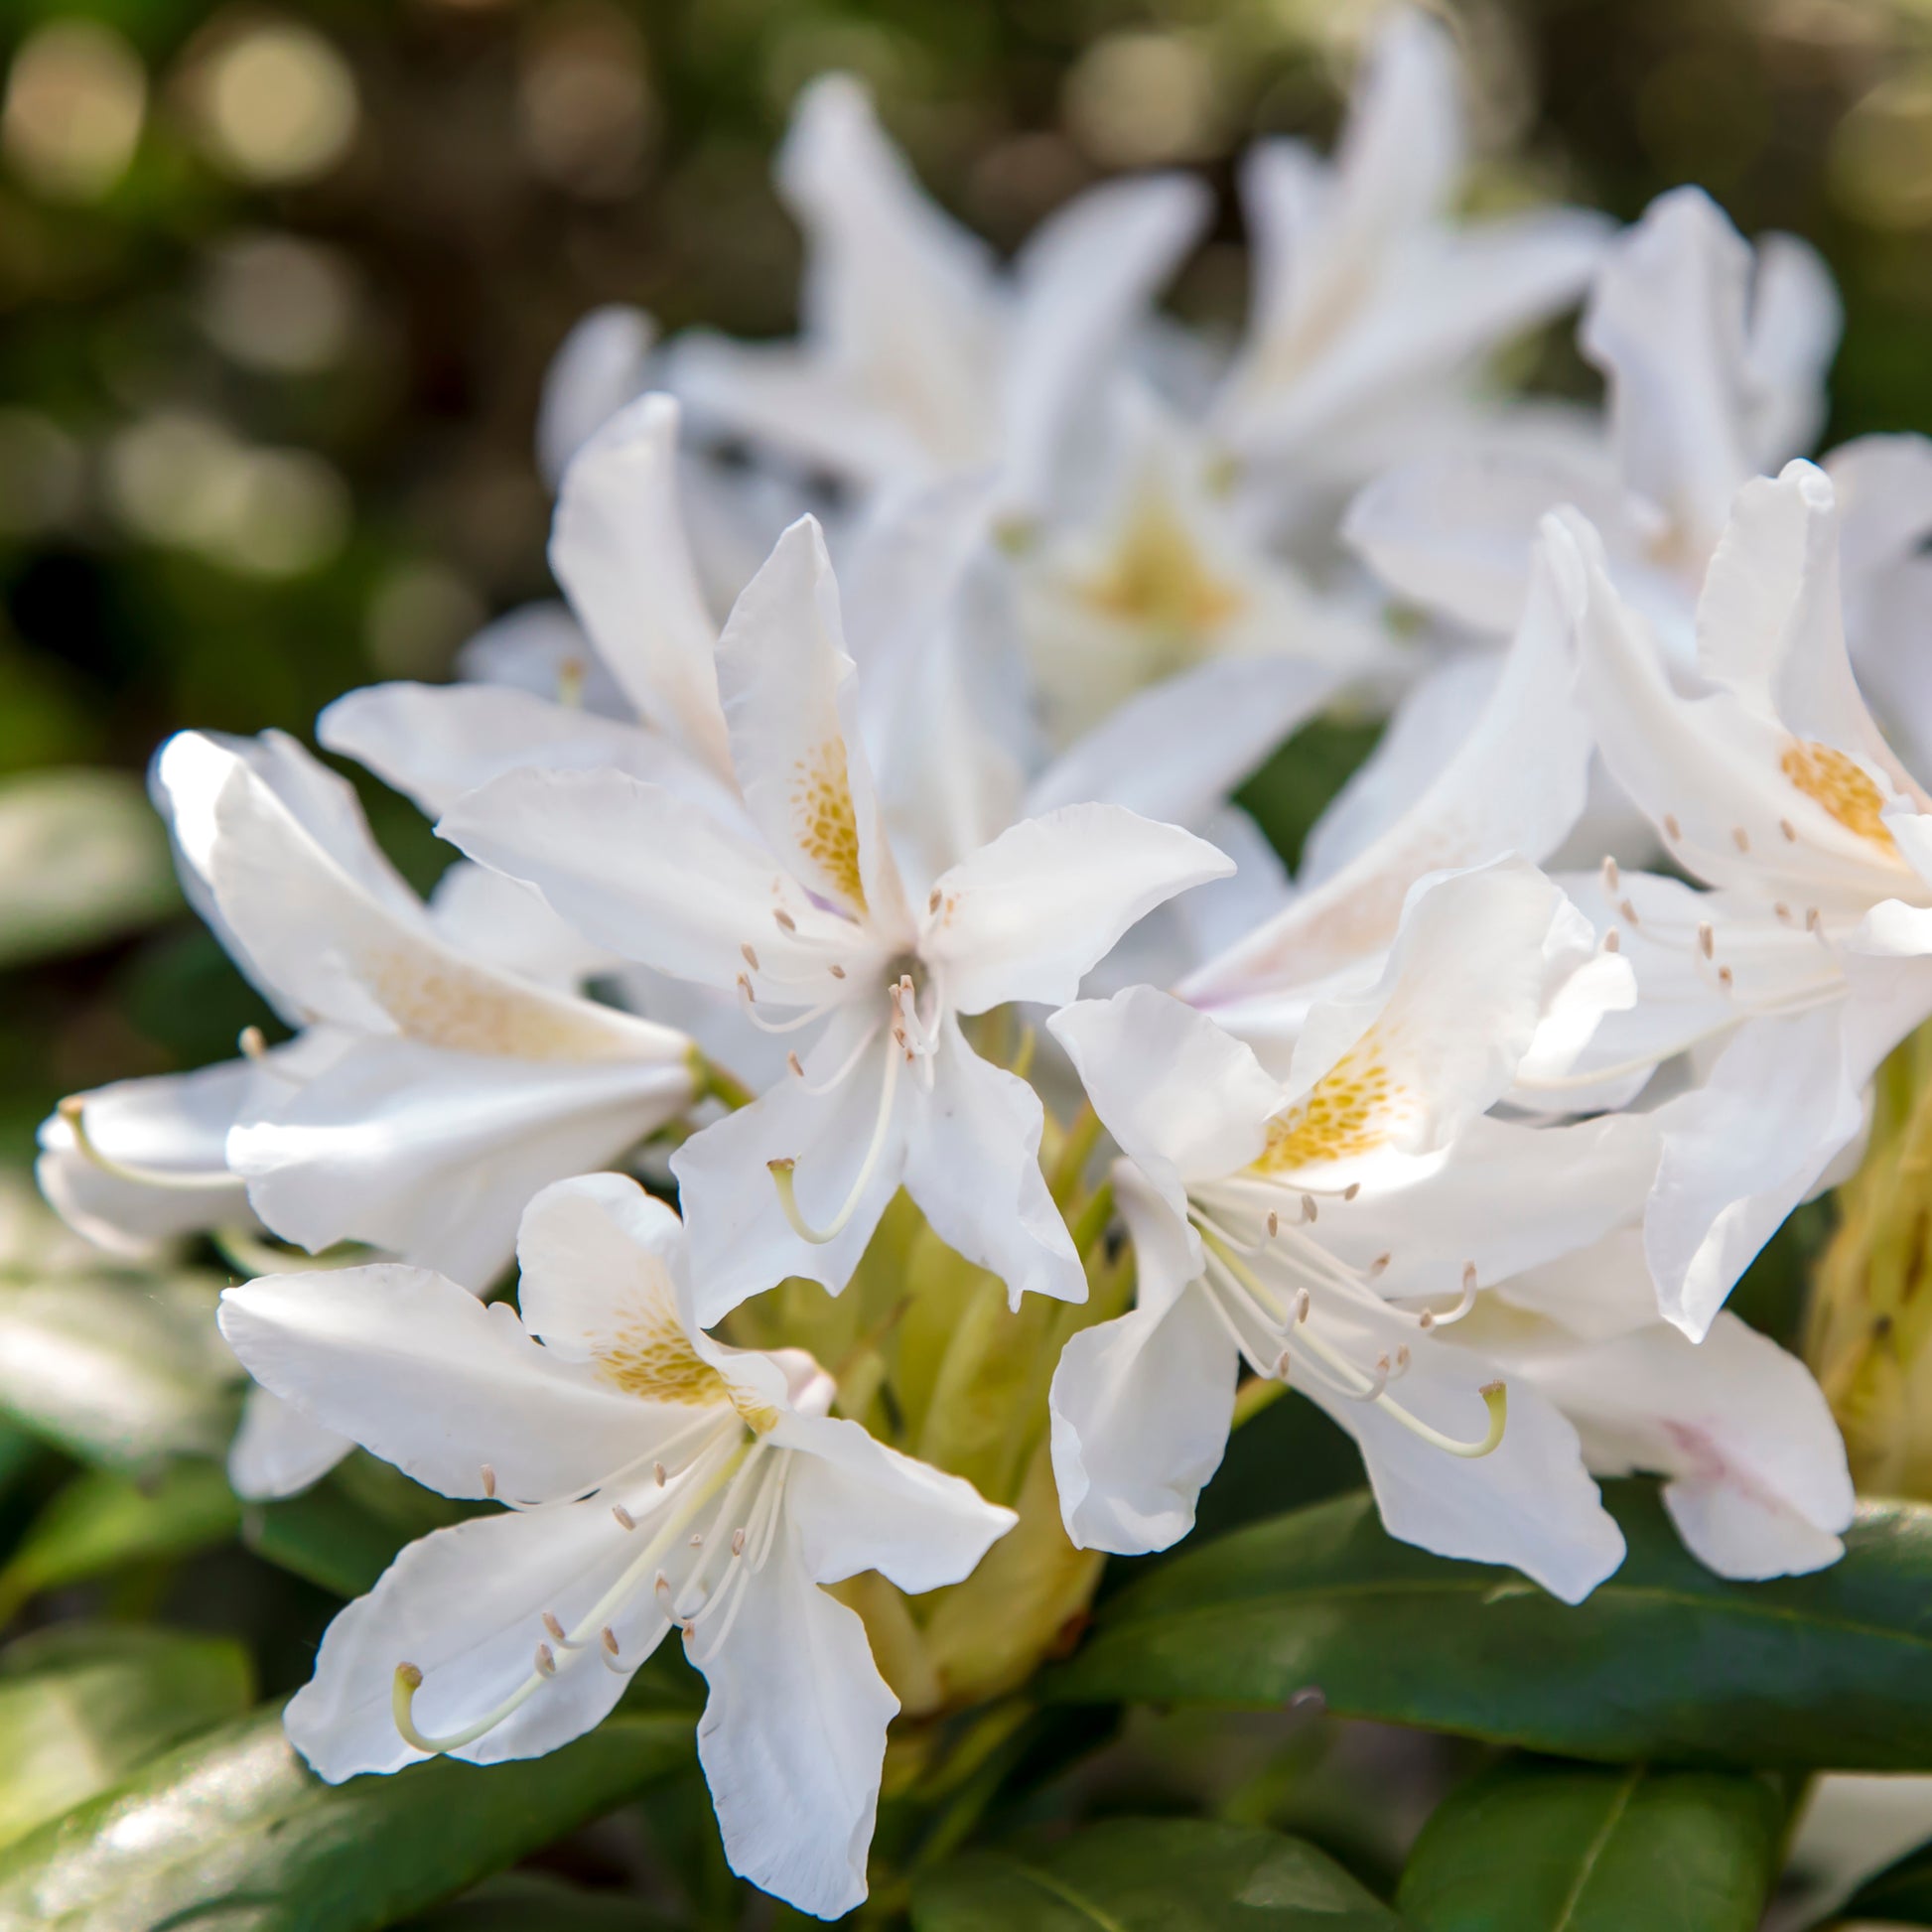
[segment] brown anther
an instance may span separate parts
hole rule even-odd
[[[1307,1321],[1311,1308],[1311,1298],[1310,1292],[1306,1287],[1297,1292],[1296,1312],[1296,1321],[1298,1325]]]
[[[1640,923],[1637,911],[1629,898],[1625,897],[1619,903],[1618,909],[1625,922],[1635,926]]]
[[[481,1482],[485,1498],[495,1499],[497,1491],[495,1473],[491,1464],[485,1462],[481,1465]]]
[[[1471,1261],[1466,1263],[1462,1275],[1462,1289],[1465,1294],[1473,1293],[1477,1287],[1478,1273],[1475,1263]]]
[[[1782,901],[1774,902],[1773,910],[1776,917],[1782,923],[1790,923],[1793,916],[1789,905]]]
[[[1279,1215],[1277,1211],[1271,1209],[1268,1213],[1266,1223],[1268,1234],[1272,1239],[1279,1234]]]
[[[251,1025],[241,1029],[237,1042],[240,1052],[250,1060],[261,1059],[267,1052],[266,1038],[260,1027]]]
[[[1351,1201],[1357,1197],[1360,1192],[1361,1183],[1358,1181],[1349,1183],[1343,1190],[1342,1197],[1345,1201]]]
[[[1317,1205],[1311,1194],[1304,1193],[1302,1197],[1303,1220],[1308,1223],[1314,1223],[1317,1217]]]
[[[775,908],[773,914],[776,924],[787,933],[792,933],[796,931],[796,923],[793,917],[782,908]]]
[[[1682,837],[1681,828],[1679,822],[1673,814],[1665,813],[1663,821],[1663,826],[1667,836],[1674,841],[1679,841]]]
[[[741,954],[754,973],[760,970],[759,959],[753,946],[748,942],[741,945]]]
[[[546,1610],[541,1615],[541,1620],[552,1638],[561,1643],[566,1641],[566,1633],[560,1621],[553,1613]]]
[[[1709,922],[1701,922],[1697,929],[1697,938],[1700,951],[1707,961],[1714,957],[1715,934],[1713,925]]]
[[[731,1541],[731,1551],[734,1556],[739,1556],[743,1554],[747,1539],[747,1529],[741,1526],[735,1529]]]
[[[1749,841],[1747,833],[1742,826],[1732,828],[1731,837],[1740,854],[1749,853]]]
[[[1798,835],[1795,828],[1788,818],[1780,818],[1779,823],[1779,829],[1784,838],[1789,842],[1796,843]]]
[[[836,979],[843,980],[847,977],[846,969],[841,964],[833,963],[829,968],[830,975]]]
[[[1418,1316],[1418,1325],[1425,1330],[1433,1328],[1436,1324],[1436,1317],[1432,1310],[1424,1309]]]
[[[1602,947],[1605,952],[1614,954],[1620,951],[1620,935],[1616,927],[1610,927],[1606,932],[1602,942]]]
[[[941,903],[942,894],[936,886],[930,893],[928,900],[928,911],[936,913]]]
[[[548,1643],[539,1642],[535,1648],[535,1667],[538,1673],[545,1677],[554,1676],[557,1668],[554,1655]]]
[[[601,1630],[601,1640],[607,1652],[614,1658],[620,1654],[619,1641],[613,1629],[607,1625]]]
[[[702,1548],[704,1538],[702,1532],[694,1532],[689,1540],[689,1548]]]
[[[804,1075],[804,1069],[796,1051],[787,1051],[786,1063],[790,1071],[796,1076],[802,1079]]]
[[[627,1532],[634,1531],[636,1523],[631,1514],[621,1504],[613,1504],[612,1513],[621,1529]]]
[[[1392,1253],[1384,1252],[1373,1260],[1366,1272],[1368,1279],[1375,1279],[1385,1272],[1392,1260]]]
[[[1721,985],[1727,991],[1731,990],[1733,983],[1733,976],[1732,969],[1727,965],[1722,965],[1718,968],[1717,976]]]
[[[1818,907],[1813,906],[1807,908],[1805,916],[1805,924],[1806,930],[1815,933],[1822,933],[1822,915]]]
[[[1618,891],[1620,879],[1619,869],[1614,856],[1606,855],[1602,862],[1602,876],[1606,892],[1613,894]]]
[[[653,1472],[656,1485],[660,1488],[665,1486],[667,1479],[666,1469],[662,1461],[658,1461],[653,1464]]]
[[[737,976],[736,983],[749,1004],[756,1004],[756,995],[748,976],[742,973]]]

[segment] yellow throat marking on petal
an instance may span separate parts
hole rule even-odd
[[[1890,851],[1895,849],[1894,839],[1882,820],[1883,796],[1874,780],[1851,758],[1821,743],[1794,741],[1781,757],[1780,769],[1792,783],[1848,830]]]
[[[607,1061],[627,1056],[619,1025],[606,1023],[594,1012],[574,1012],[570,1004],[512,986],[432,951],[401,947],[365,954],[360,963],[367,990],[408,1039],[449,1050],[537,1062],[576,1063]]]
[[[1140,494],[1111,564],[1078,587],[1078,596],[1102,615],[1179,636],[1189,636],[1218,627],[1241,611],[1245,601],[1240,591],[1213,576],[1185,525],[1163,497],[1150,489]]]
[[[665,1282],[660,1293],[638,1303],[597,1352],[600,1371],[608,1382],[643,1401],[697,1408],[732,1407],[752,1429],[763,1434],[776,1425],[776,1413],[746,1390],[737,1387],[699,1354],[670,1308],[669,1285]]]
[[[855,806],[850,786],[845,746],[833,738],[822,744],[812,756],[794,761],[791,803],[800,847],[853,905],[863,911],[866,906]]]
[[[1372,1152],[1387,1141],[1393,1114],[1405,1096],[1389,1069],[1372,1028],[1295,1107],[1270,1123],[1266,1148],[1253,1165],[1253,1172],[1270,1174],[1352,1158]]]

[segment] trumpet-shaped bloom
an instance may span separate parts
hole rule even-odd
[[[737,992],[748,1021],[769,1033],[804,1037],[779,1085],[687,1143],[675,1157],[706,1320],[789,1275],[842,1288],[901,1180],[944,1240],[1023,1291],[1082,1299],[1085,1277],[1037,1166],[1041,1105],[1027,1083],[976,1056],[958,1020],[1015,999],[1060,1004],[1132,923],[1178,892],[1231,870],[1202,840],[1113,805],[1069,805],[1015,825],[909,892],[886,830],[858,719],[853,665],[843,646],[837,588],[815,522],[794,525],[737,604],[715,657],[741,810],[715,816],[626,771],[508,771],[459,802],[440,829],[476,859],[530,884],[586,937],[668,976]]]
[[[1602,217],[1578,209],[1552,208],[1461,224],[1448,218],[1467,154],[1453,46],[1446,30],[1417,8],[1399,8],[1381,25],[1357,81],[1337,155],[1325,164],[1299,141],[1270,140],[1253,147],[1242,166],[1242,188],[1255,261],[1253,305],[1245,341],[1215,402],[1209,426],[1227,450],[1244,463],[1337,483],[1360,482],[1405,447],[1451,422],[1465,431],[1469,367],[1502,341],[1550,317],[1582,294],[1610,230]]]
[[[1932,805],[1885,744],[1857,691],[1846,652],[1839,588],[1838,523],[1831,482],[1802,461],[1744,487],[1706,580],[1696,627],[1703,691],[1686,697],[1670,682],[1653,632],[1613,588],[1601,550],[1579,519],[1568,524],[1579,555],[1580,681],[1608,770],[1658,830],[1671,857],[1712,892],[1606,869],[1587,896],[1639,976],[1639,1003],[1602,1027],[1575,1076],[1637,1072],[1675,1051],[1698,1048],[1709,1075],[1657,1112],[1666,1147],[1645,1221],[1645,1244],[1667,1316],[1700,1337],[1744,1266],[1862,1127],[1862,1089],[1883,1054],[1932,1010]]]
[[[312,1252],[345,1240],[364,1241],[483,1289],[509,1259],[521,1205],[547,1182],[621,1154],[691,1105],[698,1079],[687,1038],[530,976],[535,938],[555,925],[533,899],[468,874],[466,884],[497,897],[488,921],[469,889],[448,895],[439,920],[394,874],[368,838],[347,787],[289,741],[273,736],[254,745],[184,733],[166,745],[155,762],[155,791],[169,813],[187,886],[241,967],[301,1034],[257,1062],[248,1077],[200,1075],[235,1105],[223,1157],[265,1226]],[[477,943],[488,933],[519,956],[525,971],[505,967]]]
[[[915,1593],[963,1579],[1015,1519],[963,1482],[897,1453],[828,1410],[835,1389],[809,1356],[728,1349],[697,1325],[678,1218],[625,1176],[595,1174],[554,1184],[529,1203],[518,1237],[521,1317],[426,1271],[393,1266],[255,1281],[223,1295],[222,1332],[261,1383],[441,1493],[509,1505],[417,1541],[328,1629],[313,1678],[287,1709],[289,1737],[325,1779],[391,1771],[437,1751],[483,1763],[546,1753],[594,1726],[616,1704],[629,1675],[675,1625],[711,1688],[697,1742],[733,1868],[801,1909],[830,1919],[862,1901],[888,1723],[898,1707],[874,1663],[860,1617],[818,1587],[874,1569]]]
[[[849,75],[822,76],[801,92],[777,167],[778,190],[807,235],[802,334],[795,344],[748,345],[697,334],[675,345],[670,383],[701,422],[753,440],[777,457],[844,477],[866,490],[982,471],[999,472],[1002,508],[1015,515],[1036,514],[1059,498],[1080,428],[1104,395],[1107,373],[1142,310],[1199,231],[1209,207],[1202,184],[1171,174],[1110,183],[1080,196],[1041,226],[1004,276],[987,246],[936,207],[878,125],[868,94]]]
[[[1505,1385],[1496,1364],[1442,1337],[1487,1284],[1591,1244],[1630,1218],[1656,1166],[1656,1141],[1647,1121],[1620,1116],[1545,1131],[1489,1120],[1565,980],[1591,956],[1581,918],[1542,875],[1517,861],[1425,883],[1413,895],[1382,980],[1358,995],[1313,1009],[1283,1082],[1205,1016],[1148,987],[1069,1007],[1048,1023],[1078,1066],[1099,1114],[1127,1156],[1115,1181],[1136,1246],[1140,1302],[1133,1312],[1075,1335],[1052,1382],[1053,1457],[1068,1534],[1080,1545],[1133,1553],[1167,1546],[1190,1528],[1196,1494],[1222,1456],[1240,1364],[1305,1391],[1357,1439],[1389,1531],[1442,1554],[1513,1564],[1568,1600],[1582,1597],[1618,1564],[1623,1546],[1585,1469],[1575,1430],[1533,1386]]]

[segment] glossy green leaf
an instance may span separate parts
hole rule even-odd
[[[237,1370],[214,1325],[220,1284],[211,1278],[186,1275],[161,1278],[127,1275],[0,1280],[0,1413],[85,1461],[137,1468],[174,1453],[214,1455],[224,1451],[235,1423]]]
[[[307,1770],[283,1736],[279,1710],[269,1708],[157,1759],[128,1781],[0,1853],[0,1930],[17,1932],[137,1932],[192,1923],[249,1932],[373,1932],[454,1895],[620,1803],[690,1760],[693,1730],[688,1717],[618,1715],[590,1734],[548,1756],[483,1768],[442,1759],[330,1787]]]
[[[588,1889],[532,1872],[518,1871],[492,1878],[466,1895],[411,1921],[397,1932],[668,1932],[681,1923],[624,1892]]]
[[[0,1575],[0,1623],[7,1621],[18,1606],[43,1589],[87,1580],[136,1562],[182,1557],[231,1539],[240,1514],[222,1464],[199,1460],[174,1461],[152,1480],[136,1480],[109,1469],[85,1470],[61,1489],[40,1513]]]
[[[245,1712],[255,1693],[246,1650],[230,1641],[141,1627],[66,1625],[21,1639],[0,1652],[0,1847],[111,1786],[155,1752]]]
[[[1295,1512],[1185,1553],[1103,1605],[1094,1638],[1041,1688],[1060,1701],[1274,1705],[1316,1687],[1336,1713],[1436,1728],[1574,1756],[1623,1762],[1657,1758],[1719,1766],[1908,1770],[1932,1769],[1932,1506],[1864,1504],[1839,1564],[1813,1575],[1761,1584],[1725,1583],[1685,1553],[1649,1483],[1604,1486],[1630,1547],[1624,1566],[1582,1605],[1567,1607],[1510,1570],[1439,1560],[1385,1535],[1365,1494]]]
[[[166,916],[181,904],[166,837],[138,778],[118,771],[70,769],[20,774],[0,782],[0,967],[82,949]]]
[[[1398,1890],[1398,1906],[1413,1932],[1755,1932],[1779,1863],[1783,1801],[1771,1779],[1738,1774],[1611,1769],[1532,1762],[1505,1765],[1460,1787],[1432,1816],[1414,1850]]]
[[[1397,1915],[1322,1853],[1302,1841],[1253,1827],[1180,1819],[1117,1819],[1092,1825],[1053,1845],[978,1852],[957,1859],[922,1876],[914,1886],[913,1923],[917,1932],[1400,1932]]]

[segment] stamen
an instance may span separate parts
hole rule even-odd
[[[613,1504],[612,1513],[621,1529],[631,1533],[636,1527],[636,1519],[621,1504]],[[658,1465],[660,1487],[662,1483],[662,1463]]]
[[[936,913],[942,901],[942,893],[936,885],[929,894],[928,908],[928,913]]]
[[[134,1185],[180,1192],[230,1190],[234,1179],[225,1170],[214,1173],[186,1173],[123,1162],[106,1155],[91,1138],[85,1124],[85,1097],[74,1094],[60,1101],[57,1110],[72,1136],[76,1150],[95,1167],[112,1177]]]
[[[561,708],[574,709],[582,705],[587,674],[586,664],[580,657],[571,654],[559,662],[557,673],[556,701]]]
[[[664,1487],[666,1482],[666,1471],[664,1463],[660,1460],[653,1463],[653,1472],[656,1486],[660,1488]]]
[[[754,973],[760,971],[759,957],[751,943],[747,942],[741,945],[741,954]]]
[[[736,982],[742,997],[743,1016],[760,1031],[773,1035],[795,1033],[815,1023],[834,1011],[837,1003],[821,1003],[786,1021],[774,1022],[764,1020],[756,1010],[756,997],[748,977],[741,974]]]
[[[788,1050],[786,1056],[786,1063],[789,1070],[801,1080],[804,1076],[804,1068],[795,1050]]]
[[[787,911],[781,908],[774,908],[773,915],[775,923],[784,931],[788,933],[796,933],[796,921]]]
[[[1613,896],[1618,892],[1620,881],[1619,869],[1615,857],[1606,854],[1601,864],[1602,878],[1606,894]]]
[[[1739,826],[1731,828],[1731,836],[1740,854],[1747,854],[1749,850],[1749,840],[1745,828]]]
[[[266,1056],[268,1049],[265,1036],[260,1027],[252,1025],[242,1028],[238,1035],[237,1045],[243,1056],[258,1062]]]
[[[1607,929],[1602,942],[1602,949],[1605,953],[1614,954],[1620,952],[1620,936],[1618,930],[1613,926]]]
[[[1379,1404],[1386,1413],[1421,1440],[1444,1452],[1467,1459],[1478,1459],[1492,1452],[1502,1442],[1506,1428],[1507,1406],[1506,1384],[1498,1381],[1483,1386],[1480,1391],[1488,1413],[1488,1427],[1483,1437],[1473,1443],[1450,1437],[1425,1423],[1397,1402],[1384,1394]]]
[[[1361,1183],[1357,1181],[1348,1184],[1342,1191],[1342,1200],[1347,1201],[1352,1201],[1359,1195],[1361,1188]]]
[[[602,1645],[598,1654],[603,1665],[614,1674],[623,1677],[629,1677],[637,1666],[627,1666],[619,1661],[619,1646],[614,1631],[607,1625],[601,1633]]]
[[[1805,927],[1807,931],[1822,935],[1823,924],[1821,911],[1815,906],[1811,906],[1806,909],[1805,918]]]
[[[808,1085],[802,1090],[814,1097],[822,1096],[840,1087],[860,1063],[878,1035],[882,1022],[875,1022],[864,1034],[835,1072],[822,1082]],[[803,1077],[803,1066],[791,1055],[792,1070]]]
[[[614,1657],[620,1655],[620,1648],[619,1641],[610,1625],[605,1625],[601,1633],[601,1641],[604,1648]]]
[[[1674,841],[1681,841],[1682,834],[1679,822],[1673,814],[1665,813],[1663,820],[1663,827],[1667,836]]]
[[[537,1672],[545,1678],[554,1677],[557,1671],[557,1666],[554,1654],[549,1645],[540,1641],[535,1646],[534,1666]]]
[[[485,1497],[492,1499],[496,1497],[496,1480],[493,1466],[485,1461],[481,1467],[481,1483]]]
[[[1640,923],[1639,917],[1633,902],[1626,897],[1619,903],[1618,909],[1625,922],[1634,926]]]
[[[1316,1203],[1312,1195],[1305,1192],[1301,1197],[1303,1222],[1307,1224],[1313,1224],[1317,1217]]]
[[[1279,1213],[1271,1208],[1266,1215],[1266,1225],[1268,1234],[1271,1239],[1278,1237],[1280,1230]]]
[[[1776,901],[1773,906],[1774,915],[1782,923],[1789,924],[1793,916],[1789,905],[1782,901]]]
[[[1786,840],[1793,843],[1797,842],[1798,835],[1796,830],[1788,818],[1780,818],[1779,827],[1781,833]]]
[[[847,976],[847,972],[844,966],[835,962],[829,966],[828,970],[831,977],[843,981]]]
[[[1384,1252],[1373,1260],[1366,1271],[1366,1278],[1370,1280],[1378,1279],[1392,1263],[1392,1253]]]
[[[541,1614],[541,1620],[549,1634],[559,1646],[567,1650],[575,1650],[583,1647],[581,1643],[572,1640],[567,1634],[559,1619],[552,1612],[546,1611]]]
[[[1733,982],[1734,978],[1732,970],[1728,965],[1720,965],[1717,970],[1718,980],[1725,991],[1729,992],[1733,989]]]
[[[801,1239],[819,1246],[836,1239],[857,1211],[873,1179],[889,1142],[900,1055],[890,1051],[886,1053],[879,1106],[872,1140],[845,1202],[825,1228],[816,1228],[806,1221],[796,1199],[794,1174],[795,1159],[789,1158],[767,1162],[786,1221]]]
[[[1697,930],[1697,942],[1702,955],[1708,961],[1714,957],[1715,935],[1713,925],[1708,921],[1699,923]]]
[[[731,1541],[731,1551],[734,1556],[741,1556],[744,1551],[747,1533],[745,1528],[742,1526],[735,1529]]]

